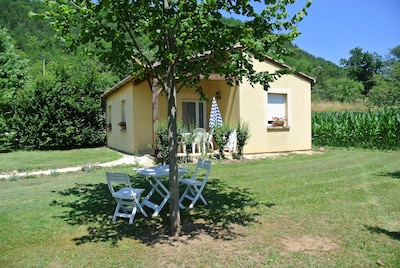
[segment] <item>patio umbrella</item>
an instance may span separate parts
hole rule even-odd
[[[221,114],[217,103],[215,97],[213,97],[211,109],[210,115],[209,126],[210,129],[214,127],[215,126],[219,126],[223,124],[223,122]]]

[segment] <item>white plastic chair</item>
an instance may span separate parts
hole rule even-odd
[[[209,147],[210,147],[212,151],[214,151],[213,140],[213,134],[214,130],[212,127],[209,131],[207,139],[207,143]]]
[[[199,159],[194,172],[191,178],[182,178],[178,181],[186,186],[185,189],[179,200],[180,208],[186,208],[182,203],[184,199],[189,199],[191,202],[188,208],[193,208],[199,198],[201,199],[204,205],[208,205],[202,193],[203,189],[204,189],[211,171],[211,162],[203,159]]]
[[[147,214],[144,210],[140,203],[140,197],[144,190],[145,189],[132,188],[130,180],[128,174],[122,173],[106,172],[106,176],[108,187],[113,197],[117,203],[117,205],[113,216],[112,221],[115,222],[117,217],[129,218],[129,224],[132,224],[138,208],[145,217],[147,217]]]
[[[230,134],[228,140],[227,144],[224,147],[224,151],[227,151],[231,153],[236,151],[237,143],[237,132],[235,128]]]
[[[197,146],[199,154],[200,153],[203,152],[205,153],[205,143],[208,135],[204,128],[196,128],[194,131],[194,140],[192,144],[192,153],[195,153]]]

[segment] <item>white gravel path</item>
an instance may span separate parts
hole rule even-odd
[[[23,177],[39,175],[50,175],[56,173],[62,173],[82,171],[88,168],[108,167],[124,165],[139,165],[143,167],[146,167],[154,165],[154,159],[149,155],[140,156],[136,156],[121,154],[123,156],[119,159],[111,162],[104,163],[92,164],[89,166],[80,166],[64,168],[47,170],[36,171],[26,172],[17,172],[15,171],[10,173],[4,174],[0,174],[0,179],[5,179],[15,177]]]

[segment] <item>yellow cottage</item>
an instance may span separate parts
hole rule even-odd
[[[311,150],[311,89],[314,79],[302,73],[294,73],[283,76],[271,83],[269,91],[264,91],[262,86],[257,84],[253,87],[246,81],[237,86],[229,86],[222,77],[216,75],[207,80],[202,80],[201,85],[205,94],[210,100],[215,96],[224,122],[228,122],[233,126],[237,125],[239,119],[248,123],[250,128],[251,136],[244,148],[244,154],[251,154]],[[158,114],[153,116],[152,101],[152,90],[150,80],[141,80],[130,75],[105,92],[100,96],[105,99],[106,107],[107,133],[107,146],[126,153],[151,153],[151,144],[153,140],[153,118],[167,119],[167,103],[166,96],[162,93],[158,95]],[[182,89],[177,95],[177,110],[178,120],[195,122],[195,127],[205,128],[207,131],[211,107],[211,102],[200,101],[198,93],[193,89]],[[264,62],[255,61],[254,69],[273,73],[276,69],[288,68],[267,57]],[[276,127],[272,125],[273,117],[286,118],[285,125],[281,127]]]

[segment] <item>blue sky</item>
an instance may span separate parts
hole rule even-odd
[[[313,0],[307,16],[303,21],[299,23],[298,30],[303,33],[292,42],[302,49],[315,56],[320,57],[338,64],[341,58],[349,59],[350,55],[350,50],[358,46],[371,53],[375,52],[382,56],[388,55],[390,49],[400,45],[400,0]],[[294,5],[287,9],[293,12],[303,6],[306,0],[300,0]]]

